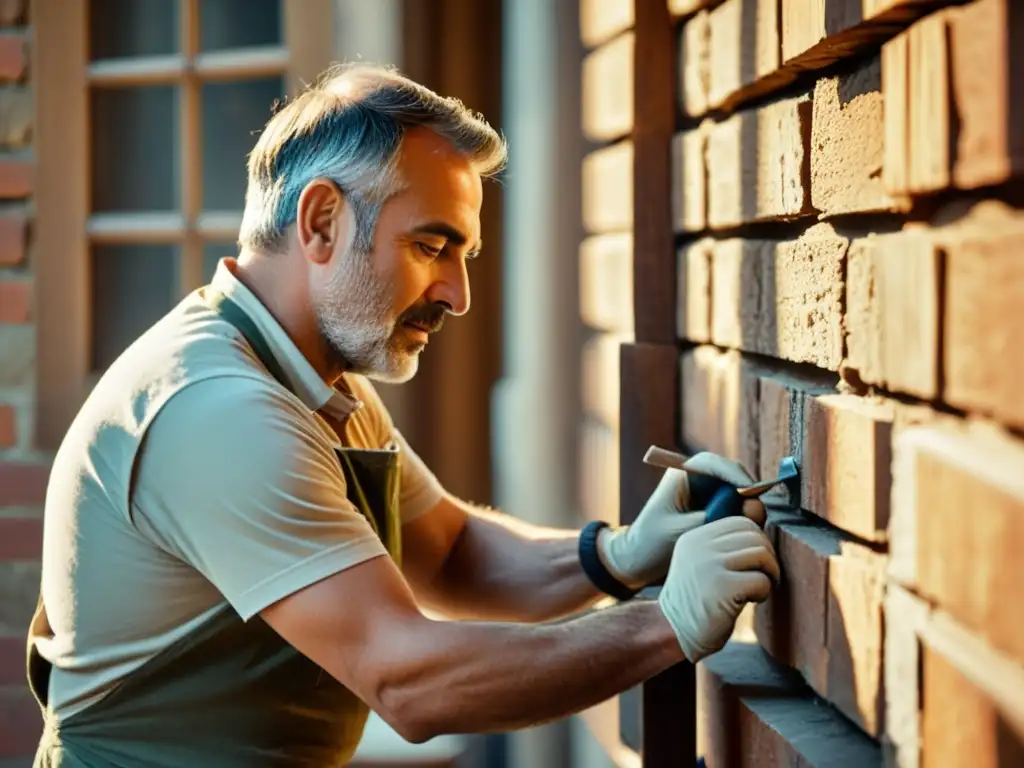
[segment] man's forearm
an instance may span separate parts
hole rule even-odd
[[[477,618],[506,621],[544,621],[587,609],[602,597],[581,569],[578,553],[579,532],[533,526],[497,513],[475,510],[467,522],[437,578],[438,601],[449,615],[461,618]]]
[[[577,713],[615,695],[684,660],[676,635],[654,601],[637,601],[594,612],[555,624],[500,624],[430,621],[410,632],[390,633],[381,659],[387,659],[386,681],[379,689],[384,712],[408,739],[419,740],[442,734],[497,732],[532,726]]]

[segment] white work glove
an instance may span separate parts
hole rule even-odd
[[[722,648],[732,633],[737,617],[747,602],[763,602],[781,573],[770,540],[756,523],[745,517],[736,516],[715,521],[688,533],[677,541],[668,574],[658,598],[658,604],[674,631],[687,660],[694,663]]]
[[[660,581],[667,572],[676,540],[684,533],[704,524],[705,511],[692,508],[689,481],[687,471],[669,468],[665,470],[661,480],[634,522],[628,526],[602,529],[597,541],[598,555],[606,569],[620,582],[635,589]],[[737,487],[753,484],[754,480],[741,465],[716,454],[701,451],[682,465],[701,474],[713,476]],[[744,515],[763,526],[765,519],[764,505],[752,498],[744,503]]]

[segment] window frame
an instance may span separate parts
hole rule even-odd
[[[92,338],[90,246],[96,243],[176,243],[179,247],[179,298],[201,282],[204,244],[234,240],[241,219],[235,212],[201,211],[202,158],[201,87],[203,83],[283,75],[287,95],[291,95],[330,64],[334,57],[334,0],[281,0],[282,45],[209,52],[199,52],[199,0],[179,0],[179,54],[88,62],[88,0],[32,0],[30,14],[32,25],[31,81],[34,97],[34,235],[31,256],[35,287],[36,356],[35,441],[38,449],[55,450],[97,378],[90,370]],[[179,132],[182,180],[177,212],[90,213],[89,89],[96,85],[137,85],[176,84],[179,89]]]

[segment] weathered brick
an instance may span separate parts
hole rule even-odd
[[[708,342],[711,338],[711,300],[712,250],[714,242],[708,237],[682,246],[679,250],[677,256],[677,334],[679,338],[699,342]]]
[[[19,33],[0,33],[0,82],[15,82],[22,79],[25,75],[25,71],[28,67],[28,54],[26,50],[25,36]]]
[[[759,108],[738,113],[711,127],[708,133],[708,157],[715,160],[708,163],[708,225],[713,228],[726,228],[749,222],[799,216],[810,213],[810,190],[809,143],[812,109],[810,95],[779,100]]]
[[[0,279],[0,323],[28,323],[31,316],[32,292],[32,283],[27,280]]]
[[[886,705],[885,726],[882,742],[886,765],[890,768],[919,768],[920,754],[920,717],[921,659],[919,636],[929,615],[928,605],[896,584],[887,584],[884,606],[885,635],[884,640],[884,676]]]
[[[35,517],[12,517],[2,516],[0,520],[0,561],[21,560],[31,560],[41,558],[42,534],[42,519]]]
[[[755,627],[760,644],[777,660],[798,670],[813,690],[833,704],[863,730],[876,737],[881,731],[884,711],[884,690],[882,681],[883,635],[882,607],[884,595],[885,557],[797,514],[773,513],[766,529],[773,540],[784,578],[766,602],[756,608]]]
[[[909,31],[909,60],[908,94],[910,101],[908,135],[908,190],[916,195],[946,188],[950,183],[951,157],[947,30],[947,16],[943,13],[936,13],[915,24]]]
[[[34,170],[33,164],[28,160],[18,156],[7,156],[0,158],[0,198],[12,199],[27,197],[32,194]]]
[[[42,732],[43,722],[39,708],[25,684],[20,685],[0,687],[0,758],[28,758],[35,753]]]
[[[684,443],[692,450],[710,450],[740,462],[751,472],[756,472],[758,465],[757,447],[758,425],[757,419],[758,367],[734,350],[722,352],[713,347],[698,347],[683,354],[681,368],[682,432]]]
[[[0,404],[0,449],[8,448],[14,446],[17,441],[17,435],[16,412],[12,406],[5,404]]]
[[[814,94],[811,145],[811,203],[815,209],[827,215],[857,212],[890,210],[905,207],[887,194],[882,183],[884,124],[880,58],[876,56],[867,60],[851,73],[818,80]]]
[[[0,387],[21,387],[31,382],[34,370],[36,349],[36,336],[34,324],[8,325],[0,324],[0,359],[3,363],[0,367]]]
[[[1024,171],[1024,63],[1021,58],[1019,41],[1024,37],[1024,7],[1016,0],[977,0],[949,13],[951,89],[955,105],[957,132],[953,180],[958,188],[973,188],[1002,182]]]
[[[597,330],[623,332],[631,332],[634,324],[633,307],[632,236],[627,233],[590,237],[581,244],[579,264],[579,297],[581,318],[585,324]]]
[[[909,191],[908,175],[910,108],[909,75],[909,35],[903,32],[886,42],[882,47],[883,135],[883,182],[886,192],[891,195],[900,196]]]
[[[23,462],[0,460],[0,507],[29,506],[38,506],[43,504],[50,469],[49,465],[36,462]]]
[[[751,351],[758,351],[759,326],[763,320],[765,309],[761,304],[762,278],[765,262],[771,259],[776,243],[772,241],[732,238],[715,242],[712,254],[712,275],[711,279],[712,295],[712,340],[716,345]]]
[[[585,136],[592,141],[606,141],[618,138],[630,132],[633,124],[633,95],[635,36],[630,32],[618,37],[590,53],[582,63],[582,125]]]
[[[682,114],[688,117],[698,117],[707,112],[711,73],[710,30],[709,15],[706,10],[702,10],[683,23],[678,46],[678,82],[680,90],[679,103]]]
[[[0,636],[24,635],[36,607],[40,587],[41,567],[38,561],[20,560],[22,561],[0,561]]]
[[[846,319],[848,364],[864,382],[883,386],[892,391],[910,393],[927,399],[938,396],[939,374],[939,316],[941,273],[940,255],[928,235],[919,231],[904,231],[855,241],[850,249],[846,291],[847,310]]]
[[[828,629],[829,558],[841,552],[841,541],[837,534],[796,514],[772,513],[765,529],[773,543],[782,573],[782,579],[765,602],[758,605],[755,612],[755,627],[760,644],[779,662],[796,669],[816,692],[824,696],[828,689],[827,633]]]
[[[621,343],[630,339],[619,335],[602,333],[592,336],[584,345],[581,353],[582,403],[585,412],[599,419],[616,430],[619,422],[619,399],[620,389],[619,360]]]
[[[894,411],[891,402],[869,400],[852,395],[837,394],[806,398],[803,416],[802,506],[836,526],[866,540],[880,541],[885,539],[888,524],[891,483],[891,452]]]
[[[25,243],[27,227],[27,220],[24,215],[15,214],[11,215],[0,216],[0,267],[15,266],[21,263],[25,256]]]
[[[960,428],[944,425],[909,428],[895,439],[890,537],[890,576],[953,615],[995,647],[1024,664],[1024,612],[1007,609],[1007,595],[1014,594],[1024,579],[1024,563],[1018,555],[1024,539],[1024,443],[983,425]]]
[[[1010,425],[1024,429],[1024,404],[1020,395],[1020,382],[1024,372],[1024,358],[1020,353],[1020,340],[1024,335],[1024,311],[1020,305],[1024,292],[1024,264],[1020,257],[1020,245],[1024,232],[1024,217],[1007,215],[997,203],[992,215],[967,226],[961,234],[954,233],[939,242],[945,254],[945,308],[943,316],[943,400],[964,409],[989,414]]]
[[[579,6],[580,18],[580,33],[582,42],[589,47],[600,45],[621,32],[633,26],[634,22],[634,0],[580,0]]]
[[[23,147],[29,144],[32,132],[33,110],[32,91],[26,88],[16,86],[12,87],[0,87],[0,146],[14,149]]]
[[[1024,669],[1018,660],[1008,659],[990,648],[945,614],[934,614],[926,624],[923,633],[923,667],[921,737],[922,745],[921,764],[924,768],[969,765],[973,768],[992,768],[1024,765]]]
[[[780,66],[781,45],[779,35],[779,0],[727,0],[710,11],[711,61],[709,99],[710,106],[718,107],[726,103],[733,94],[778,70]]]
[[[844,543],[841,555],[830,557],[826,639],[827,655],[827,699],[869,735],[878,738],[884,727],[885,698],[883,678],[883,610],[886,558],[870,549],[854,544]]]
[[[840,235],[828,224],[820,224],[812,227],[797,239],[777,243],[773,257],[765,262],[761,290],[762,312],[756,351],[791,361],[811,363],[829,370],[838,370],[842,359],[843,272],[849,244],[848,238]]]
[[[694,232],[703,230],[706,225],[707,196],[706,191],[707,175],[705,157],[707,133],[702,127],[673,135],[671,147],[672,169],[672,197],[673,227],[676,232]]]
[[[582,175],[582,208],[584,225],[589,233],[601,233],[631,230],[633,221],[633,142],[626,140],[591,153],[583,160]]]
[[[699,714],[704,756],[707,766],[760,765],[824,766],[876,766],[880,759],[878,747],[831,709],[823,704],[763,655],[758,646],[733,643],[698,666]]]

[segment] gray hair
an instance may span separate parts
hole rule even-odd
[[[468,157],[483,178],[493,177],[504,168],[507,158],[507,142],[478,114],[471,111],[457,99],[441,96],[388,67],[358,64],[333,66],[293,100],[279,109],[270,119],[248,158],[248,185],[238,243],[257,250],[276,251],[284,246],[287,228],[295,221],[298,199],[305,186],[315,178],[330,178],[341,188],[354,211],[357,227],[354,247],[363,252],[370,251],[377,219],[383,204],[403,187],[397,171],[398,152],[406,129],[415,126],[427,127],[449,141],[456,150]]]

